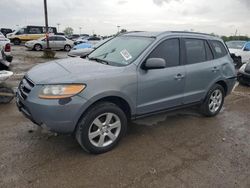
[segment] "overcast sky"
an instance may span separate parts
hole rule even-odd
[[[94,33],[104,35],[111,34],[117,32],[117,25],[128,30],[145,30],[152,31],[175,30],[191,30],[208,33],[215,33],[221,35],[233,35],[237,29],[239,33],[243,35],[248,34],[250,37],[250,0],[48,0],[49,26],[57,26],[57,23],[60,23],[60,31],[69,26],[73,28],[75,33],[79,33],[79,27],[82,27],[82,33]],[[9,27],[14,28],[18,26],[31,25],[44,25],[44,19],[43,0],[0,0],[0,27]]]

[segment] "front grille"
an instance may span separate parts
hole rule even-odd
[[[25,100],[28,96],[30,92],[35,85],[32,81],[25,77],[24,77],[22,81],[21,81],[19,85],[19,89],[21,97]]]

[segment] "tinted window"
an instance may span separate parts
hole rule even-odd
[[[211,45],[215,53],[215,57],[218,58],[225,57],[223,56],[227,55],[228,52],[227,51],[222,43],[218,41],[211,41]]]
[[[26,29],[24,28],[22,28],[18,31],[17,31],[16,35],[21,35],[26,33]]]
[[[167,62],[167,66],[169,67],[178,66],[179,64],[180,58],[180,54],[179,39],[169,39],[159,44],[153,51],[149,56],[148,58],[163,58]]]
[[[48,38],[50,42],[51,41],[55,41],[57,39],[55,38],[57,37],[53,36]]]
[[[185,39],[186,54],[187,58],[187,64],[191,64],[198,63],[206,61],[206,53],[205,42],[204,40],[196,39]]]
[[[63,37],[56,37],[57,39],[57,41],[65,41],[67,40]]]
[[[30,34],[41,34],[42,32],[41,33],[41,28],[32,27],[34,28],[29,27],[31,28],[27,28],[29,29],[28,32]]]

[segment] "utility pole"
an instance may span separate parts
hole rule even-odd
[[[81,35],[81,31],[82,27],[79,27],[80,34],[79,32],[80,36]]]
[[[46,37],[47,49],[49,49],[49,42],[48,37],[49,33],[48,28],[48,20],[47,5],[47,0],[44,0],[44,9],[45,19],[45,23]]]
[[[117,25],[118,30],[118,34],[120,31],[120,27],[122,26]]]
[[[58,29],[57,33],[58,31],[59,33],[59,29],[60,23],[57,23]]]

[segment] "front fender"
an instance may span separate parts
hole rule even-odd
[[[131,111],[131,115],[134,115],[136,112],[136,107],[135,109],[136,104],[135,99],[133,100],[129,97],[120,92],[116,91],[105,91],[107,92],[100,93],[94,96],[89,99],[87,99],[82,96],[80,96],[86,100],[86,101],[79,111],[80,112],[76,115],[74,125],[75,123],[75,127],[76,126],[83,113],[92,105],[98,101],[104,98],[109,97],[118,97],[124,100],[128,103],[129,106]]]

